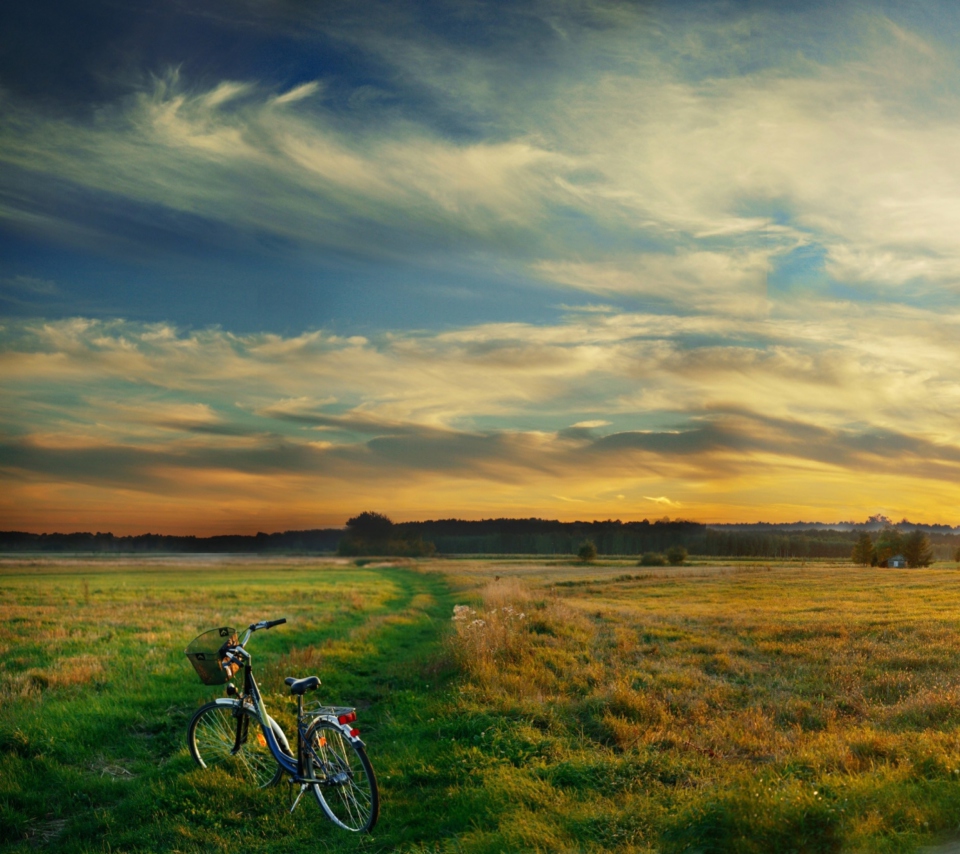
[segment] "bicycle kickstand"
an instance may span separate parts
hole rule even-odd
[[[292,814],[299,802],[303,794],[307,787],[307,784],[303,784],[300,786],[300,790],[295,799],[289,811]]]

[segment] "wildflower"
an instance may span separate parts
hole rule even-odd
[[[475,619],[469,625],[470,628],[481,628],[485,626],[486,622],[481,619]]]
[[[470,616],[475,614],[474,610],[468,606],[464,605],[454,605],[452,621],[462,621],[468,619]]]

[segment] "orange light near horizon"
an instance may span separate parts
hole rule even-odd
[[[512,470],[511,480],[461,477],[427,471],[411,473],[359,468],[353,478],[312,476],[282,472],[252,474],[226,469],[153,468],[139,488],[29,478],[9,479],[0,498],[0,528],[37,533],[107,531],[119,536],[152,533],[202,536],[343,527],[349,518],[366,510],[381,512],[397,522],[449,518],[468,520],[541,517],[567,522],[612,519],[631,521],[667,517],[708,523],[821,521],[825,523],[865,519],[879,511],[892,518],[954,524],[960,516],[960,474],[956,482],[882,471],[862,472],[767,453],[725,476],[715,471],[710,478],[692,479],[678,474],[654,477],[644,470],[626,469],[617,478],[572,470],[559,477],[548,472]]]

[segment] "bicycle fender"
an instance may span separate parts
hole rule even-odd
[[[329,722],[339,729],[350,742],[361,747],[366,747],[365,743],[357,736],[352,735],[350,726],[339,722],[336,717],[323,715],[317,719]]]
[[[281,746],[289,756],[293,756],[293,753],[283,730],[271,716],[267,715],[268,722],[274,734]]]
[[[354,744],[365,748],[366,746],[359,736],[355,736],[351,734],[351,728],[347,725],[339,725],[345,736]]]

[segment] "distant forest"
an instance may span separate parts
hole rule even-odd
[[[690,521],[656,521],[622,522],[617,520],[566,523],[540,519],[498,519],[475,522],[452,520],[401,523],[394,526],[410,537],[419,537],[434,544],[438,554],[576,554],[583,541],[592,540],[599,555],[639,555],[651,552],[663,552],[672,546],[683,546],[690,556],[782,558],[849,558],[861,530],[879,530],[881,526],[868,523],[843,530],[824,527],[797,529],[795,525],[778,526],[773,524],[712,526]],[[942,559],[951,558],[960,542],[960,534],[946,526],[922,526],[928,535],[936,557]],[[919,526],[904,521],[896,526],[907,532]]]
[[[456,519],[395,523],[391,535],[400,541],[432,543],[439,555],[491,554],[572,555],[588,540],[594,543],[599,555],[639,555],[681,546],[692,556],[772,558],[849,558],[860,530],[878,530],[882,526],[873,519],[865,523],[844,523],[840,526],[800,527],[804,524],[710,525],[687,521],[622,521],[568,522],[533,518],[468,521]],[[148,534],[121,537],[108,533],[35,534],[20,532],[0,532],[0,552],[121,553],[265,553],[311,554],[336,552],[348,531],[339,527],[268,534],[201,537]],[[960,531],[945,525],[916,525],[905,520],[895,526],[905,533],[920,527],[928,534],[936,559],[951,559],[960,543]]]
[[[131,536],[115,536],[111,533],[70,533],[36,534],[20,532],[0,532],[0,552],[37,552],[144,553],[248,553],[271,552],[302,553],[323,553],[336,551],[344,529],[335,528],[252,535],[224,535],[205,537],[147,534]]]

